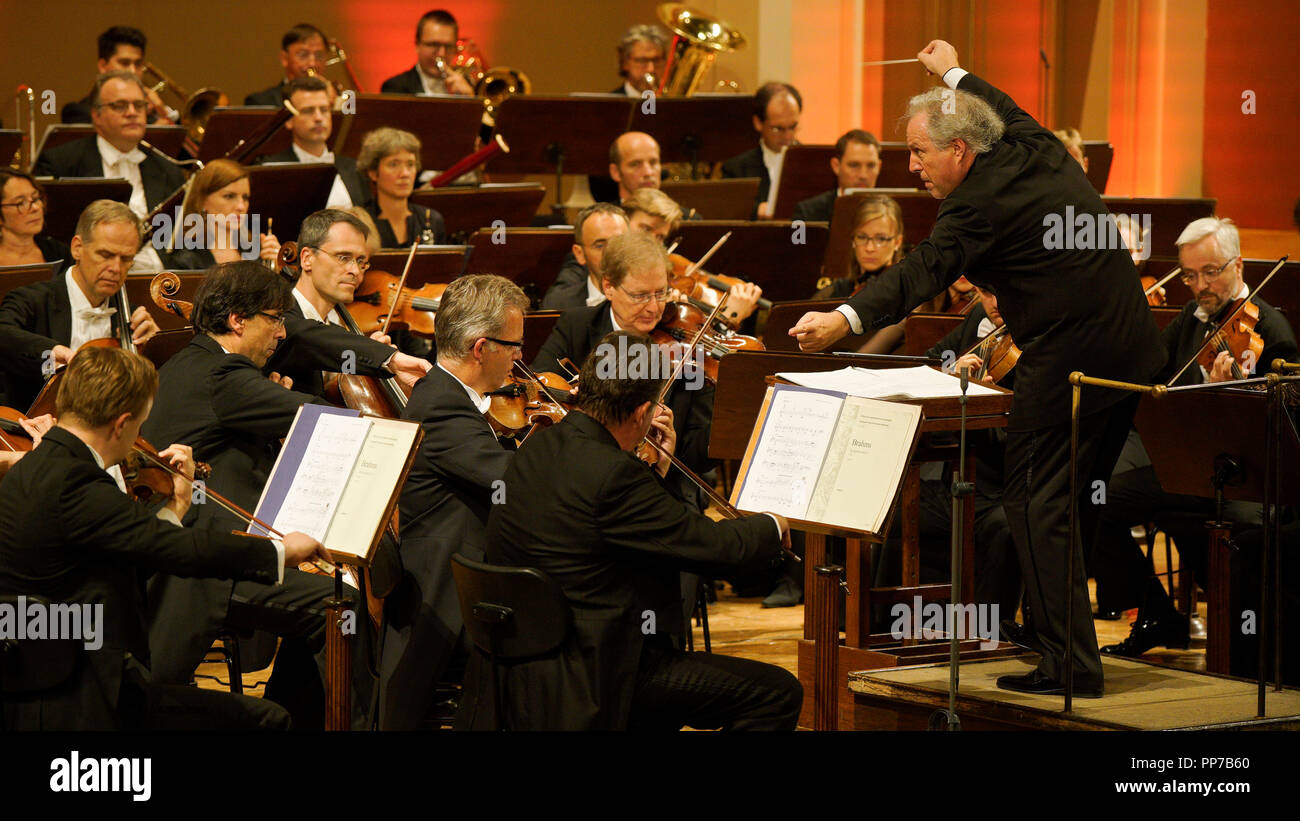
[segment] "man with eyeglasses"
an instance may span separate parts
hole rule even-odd
[[[860,129],[854,129],[845,133],[835,144],[835,155],[830,162],[831,169],[837,179],[837,188],[799,202],[795,206],[792,217],[796,220],[830,222],[833,215],[835,200],[851,189],[874,188],[881,169],[880,144],[873,134]]]
[[[262,371],[286,336],[286,322],[295,303],[289,282],[257,261],[221,263],[208,270],[193,299],[194,338],[159,369],[159,386],[152,413],[140,432],[150,442],[174,442],[190,446],[195,460],[211,464],[210,488],[246,510],[254,510],[299,408],[308,403],[324,404],[323,398],[291,389],[274,375],[269,380]],[[155,680],[185,685],[218,634],[260,630],[285,638],[264,695],[288,709],[299,729],[320,728],[323,718],[324,625],[323,602],[333,594],[333,579],[286,568],[282,586],[156,575],[149,583],[150,645]],[[192,505],[184,520],[187,527],[245,531],[248,524],[209,499]],[[368,728],[373,685],[365,664],[365,651],[353,652],[353,729]],[[275,643],[245,644],[245,669],[259,669],[267,664]]]
[[[98,76],[91,97],[91,117],[97,136],[73,141],[42,152],[33,169],[33,175],[64,178],[95,177],[123,178],[131,184],[130,209],[143,219],[154,208],[184,185],[185,178],[178,166],[165,160],[155,152],[142,150],[139,145],[145,134],[147,112],[149,108],[145,86],[132,71],[114,71]],[[144,271],[160,271],[163,264],[151,244],[140,250],[131,270]]]
[[[354,205],[363,205],[370,197],[369,188],[358,169],[356,160],[330,151],[327,144],[332,132],[332,110],[329,88],[321,77],[301,77],[291,81],[283,87],[284,95],[298,114],[291,116],[286,126],[293,138],[289,149],[260,157],[259,164],[278,163],[332,163],[338,171],[327,199],[326,206],[344,208]]]
[[[632,26],[625,32],[618,45],[619,74],[623,79],[623,83],[609,92],[612,94],[641,98],[645,92],[655,90],[666,65],[666,52],[669,41],[662,30],[655,25],[637,24]]]
[[[1127,639],[1100,649],[1102,653],[1136,658],[1157,646],[1186,647],[1190,638],[1186,615],[1180,615],[1156,575],[1150,559],[1131,536],[1130,528],[1153,521],[1177,546],[1182,566],[1192,568],[1198,581],[1207,588],[1208,537],[1203,523],[1216,517],[1213,499],[1164,493],[1140,438],[1132,431],[1107,487],[1107,503],[1102,506],[1091,568],[1097,578],[1098,611],[1116,613],[1137,606],[1140,612]],[[1161,339],[1169,360],[1156,380],[1165,384],[1196,354],[1213,328],[1224,321],[1236,302],[1250,292],[1242,277],[1243,264],[1237,227],[1227,218],[1207,217],[1190,222],[1177,239],[1181,279],[1194,296],[1162,332]],[[1276,357],[1295,362],[1300,354],[1289,320],[1257,295],[1250,298],[1260,310],[1255,330],[1263,338],[1264,348],[1257,361],[1248,350],[1235,364],[1245,378],[1265,372]],[[1232,354],[1222,351],[1208,370],[1195,362],[1176,379],[1175,386],[1234,381]],[[1260,505],[1228,501],[1224,513],[1226,519],[1240,525],[1259,525]]]
[[[765,84],[756,92],[752,125],[759,136],[759,146],[725,161],[722,166],[722,177],[727,178],[759,177],[761,181],[756,196],[753,218],[762,219],[771,217],[782,170],[785,148],[798,142],[796,138],[802,107],[802,98],[797,89],[790,84],[774,82]]]
[[[474,91],[464,74],[450,69],[458,53],[458,24],[454,16],[445,9],[428,11],[418,20],[415,36],[417,62],[412,68],[385,80],[381,86],[381,93],[425,95],[443,94],[472,95]]]
[[[442,296],[436,326],[437,364],[413,390],[403,418],[421,422],[424,437],[399,499],[401,529],[400,548],[402,576],[395,589],[385,599],[385,633],[380,668],[380,729],[410,730],[420,728],[435,709],[437,683],[460,678],[464,659],[463,626],[450,563],[456,553],[481,562],[484,557],[486,523],[490,509],[512,491],[501,482],[513,453],[500,442],[485,416],[491,404],[491,392],[504,386],[516,360],[521,359],[525,313],[530,302],[518,286],[496,275],[471,275],[452,281]]]
[[[278,108],[282,105],[284,86],[293,80],[314,74],[318,76],[322,74],[329,55],[326,38],[323,32],[316,26],[300,22],[283,35],[279,58],[285,77],[278,83],[268,88],[246,95],[244,106],[270,106]]]
[[[301,273],[292,292],[294,300],[286,315],[286,336],[265,367],[290,379],[295,389],[319,396],[324,392],[324,373],[349,372],[384,378],[393,376],[412,386],[432,367],[429,360],[397,350],[388,336],[377,332],[367,338],[347,331],[337,309],[350,303],[370,264],[366,242],[370,229],[351,213],[336,209],[324,209],[306,217],[298,234]]]
[[[615,204],[599,202],[583,209],[574,220],[574,243],[570,254],[563,263],[555,281],[543,297],[541,307],[546,310],[567,310],[571,308],[596,306],[606,301],[602,285],[603,272],[602,263],[604,248],[612,238],[626,232],[629,227],[629,220],[622,208]]]

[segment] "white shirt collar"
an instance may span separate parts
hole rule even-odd
[[[989,334],[994,332],[997,328],[994,322],[986,316],[982,318],[977,328],[976,334],[978,339],[983,339]]]
[[[491,405],[491,397],[482,396],[462,381],[453,373],[442,365],[439,360],[437,367],[441,369],[459,383],[466,392],[470,400],[480,413],[486,413],[489,409]]]
[[[292,293],[300,308],[305,318],[328,324],[342,325],[341,319],[335,309],[331,310],[327,319],[322,317],[319,312],[311,302],[295,287],[292,289]]]
[[[640,98],[641,94],[630,82],[625,80],[623,87],[623,92],[627,97]]]
[[[145,160],[145,154],[137,146],[128,152],[122,152],[117,149],[102,136],[97,136],[97,144],[101,159],[109,166],[117,166],[123,158],[137,165]]]
[[[445,80],[428,74],[418,62],[416,68],[426,94],[442,94],[446,93],[446,87]]]
[[[772,151],[760,139],[760,147],[764,163],[768,173],[770,184],[767,201],[769,208],[774,206],[780,180],[783,165],[784,149],[780,151]]]
[[[610,319],[612,326],[613,331],[620,331],[624,330],[619,324],[612,309],[612,304],[611,306],[610,315]]]
[[[1244,298],[1249,295],[1249,288],[1243,280],[1240,284],[1238,291],[1234,294],[1230,301],[1233,301]],[[1199,304],[1195,310],[1194,315],[1201,323],[1207,323],[1211,320],[1209,316]]]
[[[606,297],[600,287],[594,284],[589,273],[586,276],[587,295],[586,300],[586,305],[590,307],[602,304],[606,301]]]
[[[301,148],[296,142],[292,144],[292,149],[299,162],[306,163],[334,163],[334,154],[327,149],[319,156],[313,155]]]
[[[81,310],[94,308],[75,279],[72,272],[78,266],[74,265],[65,270],[65,282],[69,298],[70,306],[74,316]],[[116,312],[115,308],[111,307],[110,302],[107,298],[99,307],[108,309],[110,315]]]

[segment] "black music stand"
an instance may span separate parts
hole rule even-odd
[[[707,94],[688,97],[656,96],[650,109],[650,101],[637,99],[627,131],[643,131],[655,138],[660,147],[662,163],[685,162],[692,164],[692,179],[698,179],[697,166],[700,162],[719,162],[751,149],[756,139],[752,124],[754,97],[750,95],[722,94]]]
[[[460,245],[422,245],[412,259],[411,268],[407,275],[406,287],[418,289],[429,283],[449,283],[461,275],[470,246]],[[400,277],[410,252],[408,248],[399,250],[388,249],[370,256],[371,270],[384,272]],[[363,295],[358,292],[354,298],[361,299]]]
[[[47,198],[45,225],[45,233],[64,241],[69,241],[74,234],[77,221],[82,211],[92,202],[99,199],[108,199],[128,204],[131,196],[131,186],[126,180],[117,178],[61,178],[56,180],[42,179],[41,183]]]
[[[260,232],[267,233],[268,220],[273,219],[272,232],[282,242],[291,239],[296,239],[303,220],[311,214],[325,207],[337,170],[333,164],[325,163],[306,164],[278,164],[266,166],[251,166],[249,170],[251,213],[260,216]]]
[[[909,170],[910,160],[910,153],[905,143],[899,142],[882,142],[880,150],[881,164],[881,170],[876,182],[877,188],[917,188],[920,183],[918,175]]]
[[[76,140],[95,136],[96,132],[93,125],[79,124],[52,124],[47,127],[36,152],[33,156],[38,158],[45,151]],[[146,127],[144,139],[159,150],[171,157],[176,158],[181,151],[186,134],[186,128],[176,125],[155,125]]]
[[[463,238],[478,229],[491,226],[499,219],[506,227],[528,227],[545,195],[545,187],[538,183],[514,183],[510,184],[488,184],[473,187],[455,186],[416,190],[411,197],[411,201],[438,211],[443,217],[446,231],[449,237]]]
[[[6,163],[11,159],[20,155],[21,147],[25,137],[25,132],[14,129],[0,129],[0,163]],[[32,154],[33,160],[36,154]]]
[[[216,107],[206,125],[204,136],[199,149],[199,159],[205,163],[225,156],[242,140],[256,133],[264,127],[268,121],[275,117],[280,109],[272,106],[246,106],[242,107]],[[276,131],[256,152],[257,157],[289,150],[292,144],[291,134],[287,128]],[[337,112],[332,115],[333,128],[327,144],[333,150],[343,118]]]
[[[683,212],[718,220],[748,220],[752,213],[760,180],[756,178],[735,178],[717,180],[663,181],[659,188],[682,208]]]
[[[1214,215],[1217,200],[1213,198],[1179,198],[1102,196],[1103,201],[1112,214],[1150,215],[1151,227],[1149,246],[1152,255],[1160,256],[1169,255],[1177,256],[1175,243],[1184,228],[1193,220]]]
[[[573,231],[566,229],[523,228],[506,230],[505,242],[494,242],[500,236],[491,229],[481,229],[470,237],[471,251],[465,267],[465,274],[496,274],[511,280],[521,287],[529,298],[533,306],[537,306],[554,281],[573,244]]]
[[[552,332],[561,312],[557,310],[547,310],[543,311],[529,311],[524,316],[524,328],[522,358],[524,362],[532,362],[538,354],[541,348]]]
[[[940,202],[923,190],[876,189],[836,197],[823,268],[824,275],[833,279],[848,275],[851,252],[851,237],[857,226],[852,223],[864,197],[875,195],[888,195],[900,205],[904,226],[904,250],[909,249],[929,236],[936,220]]]
[[[694,260],[699,259],[724,233],[732,232],[730,240],[719,249],[705,266],[710,272],[743,278],[759,285],[765,298],[775,302],[804,299],[814,292],[829,234],[824,224],[810,223],[803,226],[798,236],[791,223],[701,220],[683,222],[679,230],[681,242],[676,252]]]
[[[368,93],[355,95],[356,111],[336,130],[338,153],[356,158],[365,137],[370,131],[383,126],[398,128],[415,134],[421,141],[421,165],[423,169],[445,169],[473,151],[483,115],[483,99],[475,97],[436,97]]]
[[[777,194],[772,215],[777,219],[791,219],[795,206],[799,202],[838,186],[838,180],[830,169],[830,161],[835,155],[835,145],[792,145],[785,150]]]
[[[1085,158],[1088,162],[1087,177],[1099,194],[1104,194],[1113,160],[1114,148],[1112,144],[1104,140],[1098,141],[1084,141],[1083,149]]]
[[[491,172],[524,174],[555,173],[556,181],[554,212],[558,215],[563,213],[562,183],[564,174],[604,174],[608,171],[610,146],[617,137],[626,132],[637,101],[630,98],[608,95],[591,97],[556,97],[516,96],[505,99],[496,113],[496,130],[511,147],[510,152],[496,155],[486,164]]]

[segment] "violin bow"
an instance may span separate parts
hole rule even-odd
[[[1148,296],[1159,289],[1181,271],[1181,266],[1176,266],[1164,276],[1143,291],[1143,295]]]
[[[701,268],[722,245],[726,243],[733,233],[729,231],[718,239],[712,247],[696,262],[690,265],[683,275],[689,277],[697,270]]]
[[[1222,322],[1218,323],[1206,337],[1205,340],[1195,353],[1177,372],[1165,385],[1170,388],[1175,382],[1199,357],[1206,348],[1216,340],[1220,331],[1229,325],[1236,316],[1243,310],[1245,306],[1269,281],[1283,266],[1288,259],[1288,255],[1283,255],[1267,276],[1261,281],[1259,285],[1248,293]]]
[[[389,311],[386,315],[384,323],[380,332],[386,335],[394,312],[396,311],[410,269],[412,265],[414,256],[419,246],[419,241],[413,241],[410,252],[409,253],[394,296],[390,304]]]

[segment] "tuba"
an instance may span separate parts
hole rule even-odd
[[[689,96],[696,91],[706,71],[712,66],[717,54],[732,52],[746,45],[745,36],[724,21],[707,17],[679,3],[663,3],[656,8],[659,20],[674,33],[663,75],[657,86],[659,94],[671,96]]]
[[[180,100],[180,124],[186,128],[187,135],[195,145],[201,143],[207,123],[216,107],[229,105],[228,96],[219,89],[210,87],[202,88],[191,94],[151,63],[146,62],[143,71],[147,86],[153,93],[161,95],[164,90],[168,90]]]

